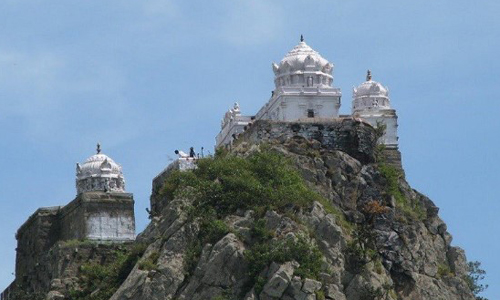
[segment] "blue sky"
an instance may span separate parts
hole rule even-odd
[[[454,237],[454,244],[465,249],[469,260],[480,260],[488,273],[489,290],[484,294],[492,300],[500,298],[500,263],[497,257],[500,250],[498,214],[500,207],[497,190],[500,185],[498,152],[500,147],[499,95],[500,2],[480,0],[404,1],[236,1],[23,1],[5,0],[0,3],[0,182],[1,239],[0,290],[13,280],[16,242],[14,236],[16,230],[38,207],[66,204],[75,197],[75,165],[94,153],[96,141],[100,141],[104,151],[123,166],[128,190],[135,194],[138,231],[148,223],[145,209],[148,205],[152,178],[170,162],[174,149],[190,147],[212,149],[222,115],[234,101],[239,101],[244,113],[253,114],[268,98],[273,87],[272,61],[277,62],[298,42],[300,34],[304,34],[306,42],[334,64],[334,85],[341,88],[343,93],[341,113],[349,113],[352,87],[363,81],[367,69],[371,69],[375,80],[389,86],[392,103],[399,115],[400,146],[407,178],[412,186],[427,195],[441,208],[440,213]]]

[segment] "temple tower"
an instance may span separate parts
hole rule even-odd
[[[389,89],[381,84],[372,80],[372,76],[370,70],[367,71],[366,81],[362,83],[357,87],[353,89],[352,115],[356,118],[361,118],[375,127],[383,124],[386,127],[384,135],[380,138],[379,143],[384,144],[387,149],[398,149],[398,145],[397,126],[398,128],[396,111],[391,108],[389,96]]]
[[[61,210],[62,225],[61,239],[85,239],[103,241],[112,241],[117,242],[135,240],[135,232],[134,204],[133,195],[125,191],[125,183],[121,166],[116,163],[108,156],[101,152],[101,145],[97,144],[97,153],[91,156],[82,164],[77,163],[76,172],[76,181],[77,197]]]
[[[340,89],[333,87],[333,67],[335,66],[306,44],[302,36],[299,44],[286,54],[279,64],[273,63],[272,65],[275,76],[274,80],[275,88],[270,99],[266,105],[262,107],[255,117],[257,120],[262,119],[282,121],[294,121],[306,119],[317,118],[330,119],[338,117],[338,111],[340,107],[341,94]]]

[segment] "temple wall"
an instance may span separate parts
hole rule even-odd
[[[296,136],[319,141],[326,149],[339,150],[345,152],[364,163],[374,162],[376,139],[375,132],[372,126],[366,123],[353,120],[352,118],[340,118],[328,120],[315,119],[313,118],[309,120],[301,120],[297,122],[283,122],[263,120],[256,121],[247,131],[240,135],[236,143],[245,141],[251,144],[257,144],[275,141],[279,142],[283,142]]]
[[[37,265],[40,259],[55,243],[58,240],[60,231],[59,215],[60,207],[39,208],[19,229],[16,235],[18,243],[16,257],[16,277],[18,281],[25,282],[33,273],[37,269]]]
[[[124,193],[87,192],[80,195],[62,210],[62,233],[61,240],[82,239],[112,241],[120,241],[135,240],[135,234],[134,201],[132,194]]]
[[[350,117],[342,117],[331,120],[319,120],[315,119],[307,120],[301,120],[298,122],[283,122],[263,120],[254,122],[250,128],[238,137],[235,145],[241,142],[260,143],[274,141],[282,142],[295,136],[303,137],[310,140],[313,139],[320,141],[324,148],[343,151],[364,163],[375,162],[375,150],[377,142],[373,127],[367,122],[362,122],[355,120]],[[398,169],[404,174],[402,166],[401,154],[396,145],[387,145],[383,148],[382,155],[386,163]],[[394,117],[388,121],[397,121]],[[392,123],[395,127],[398,124]]]
[[[18,242],[16,260],[16,279],[2,294],[2,300],[11,300],[12,291],[34,292],[45,291],[50,287],[52,278],[67,277],[76,272],[76,267],[86,260],[79,259],[86,256],[78,253],[78,249],[73,253],[75,245],[88,247],[90,249],[102,247],[87,240],[120,242],[116,247],[111,244],[105,247],[116,248],[123,242],[135,240],[134,200],[132,194],[123,193],[88,192],[80,194],[66,206],[51,207],[38,209],[19,229],[16,236]],[[89,259],[93,259],[102,255],[110,255],[103,252],[88,250]],[[70,262],[76,254],[75,261],[79,261],[72,270]]]
[[[397,116],[394,109],[390,109],[388,110],[384,110],[373,113],[369,111],[365,112],[356,113],[355,116],[361,118],[366,121],[374,127],[378,126],[377,122],[380,122],[386,126],[385,132],[383,136],[379,139],[379,143],[386,145],[390,147],[398,148],[398,141],[397,130],[398,126],[397,121]]]
[[[166,179],[172,172],[178,170],[182,171],[196,168],[196,159],[186,158],[188,159],[178,159],[173,162],[169,165],[153,179],[152,184],[152,191],[150,199],[150,205],[151,209],[150,213],[152,217],[153,216],[160,214],[164,206],[166,206],[168,201],[173,199],[167,199],[162,195],[160,191],[163,186]]]
[[[315,117],[324,118],[337,118],[339,114],[338,112],[340,107],[340,92],[337,94],[332,94],[331,90],[337,91],[337,89],[325,89],[324,93],[318,94],[316,90],[313,92],[301,93],[300,88],[299,90],[281,94],[270,99],[268,103],[262,107],[256,115],[256,120],[294,121],[301,119],[308,118],[308,110],[313,109]]]
[[[88,263],[97,263],[104,264],[115,259],[117,255],[117,251],[131,247],[132,243],[108,244],[102,244],[92,243],[88,241],[72,241],[58,241],[49,249],[38,256],[37,262],[27,274],[21,274],[25,280],[21,280],[17,276],[15,281],[7,288],[3,291],[1,300],[18,300],[18,296],[29,294],[33,296],[44,295],[50,290],[69,291],[79,282],[76,281],[82,265]]]

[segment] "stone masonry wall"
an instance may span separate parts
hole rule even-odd
[[[176,170],[180,170],[182,171],[190,169],[194,169],[196,166],[196,159],[188,158],[186,159],[178,159],[173,162],[169,165],[153,179],[152,184],[152,192],[150,200],[151,211],[150,212],[151,216],[154,216],[160,214],[163,208],[164,204],[161,200],[163,197],[160,196],[160,191],[163,186],[163,184],[170,173]]]
[[[39,256],[37,262],[30,271],[29,275],[26,280],[22,281],[17,279],[4,291],[2,300],[17,300],[12,297],[12,294],[20,294],[20,292],[35,295],[42,295],[47,293],[52,290],[57,291],[63,294],[68,291],[75,288],[78,284],[77,279],[81,266],[85,264],[94,262],[102,264],[112,261],[116,258],[117,250],[131,247],[132,244],[104,244],[94,243],[87,241],[73,241],[60,241],[55,243],[50,249]]]
[[[55,255],[54,251],[64,252],[63,248],[54,246],[57,242],[64,241],[71,244],[82,240],[115,241],[123,242],[135,240],[134,200],[132,194],[123,193],[88,192],[80,194],[66,206],[51,207],[38,209],[19,229],[16,236],[18,242],[16,260],[16,278],[14,282],[2,295],[2,300],[9,299],[8,295],[13,288],[22,287],[23,291],[36,292],[46,290],[51,279],[57,277],[68,267],[61,256]],[[54,260],[58,260],[57,264]]]
[[[21,282],[28,281],[31,275],[42,255],[50,249],[58,239],[60,231],[60,227],[58,215],[61,207],[50,207],[48,208],[40,208],[20,227],[16,235],[18,242],[16,258],[16,272],[17,280]]]
[[[370,124],[353,119],[349,117],[332,120],[302,120],[299,122],[284,122],[261,120],[257,121],[250,126],[243,134],[239,135],[234,144],[235,145],[244,141],[251,143],[259,143],[273,141],[283,142],[288,139],[299,136],[311,140],[318,140],[326,149],[335,150],[339,150],[344,152],[364,163],[373,162],[375,158],[376,140],[375,132]],[[401,153],[397,148],[391,147],[385,147],[382,154],[387,164],[393,166],[404,174],[401,159]]]
[[[270,141],[277,141],[281,143],[291,138],[299,136],[311,140],[313,139],[319,141],[323,147],[332,150],[339,150],[344,152],[364,163],[374,162],[375,156],[376,135],[373,129],[369,124],[348,118],[342,118],[338,119],[330,120],[311,119],[310,121],[302,120],[299,122],[284,122],[261,120],[255,122],[242,134],[238,138],[235,144],[244,141],[254,144],[264,143]]]
[[[62,225],[61,240],[80,239],[108,240],[112,241],[131,240],[135,239],[135,230],[134,201],[131,193],[122,193],[86,192],[81,194],[73,201],[62,209],[61,215]]]

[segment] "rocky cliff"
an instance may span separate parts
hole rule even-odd
[[[430,199],[410,187],[397,165],[384,160],[384,150],[376,146],[376,131],[365,124],[351,120],[330,124],[258,124],[242,137],[229,152],[220,151],[215,157],[199,160],[197,170],[182,172],[171,170],[156,180],[151,198],[155,205],[149,226],[136,238],[137,249],[131,256],[129,251],[118,255],[119,264],[86,264],[72,280],[72,289],[53,286],[49,299],[209,299],[319,299],[351,300],[368,299],[418,299],[471,300],[475,299],[464,279],[467,274],[466,258],[462,249],[450,245],[452,239],[445,224],[438,216],[438,209]]]

